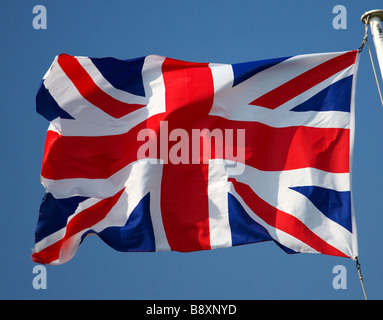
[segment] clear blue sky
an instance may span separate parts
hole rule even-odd
[[[202,62],[232,63],[300,54],[358,49],[365,31],[359,17],[366,11],[383,7],[382,0],[347,1],[313,0],[280,1],[274,0],[160,0],[116,0],[110,1],[88,0],[50,1],[2,0],[0,7],[0,65],[1,93],[0,144],[1,148],[0,213],[0,299],[364,299],[353,260],[314,254],[287,255],[271,242],[232,248],[186,254],[174,252],[150,253],[120,253],[108,247],[97,237],[87,238],[71,261],[61,266],[47,266],[47,290],[35,290],[32,286],[34,263],[30,259],[39,207],[44,191],[39,180],[43,149],[48,122],[35,112],[35,96],[41,80],[56,55],[60,53],[97,57],[111,56],[126,59],[152,54],[157,54],[183,60]],[[359,253],[367,294],[370,299],[383,299],[383,258],[382,243],[383,215],[380,201],[383,195],[383,113],[366,47],[360,61],[356,94],[356,132],[353,174],[353,187],[359,242]],[[32,9],[39,3],[47,8],[47,30],[35,30],[32,25],[33,16]],[[337,265],[344,265],[347,270],[347,290],[336,290],[332,287],[333,269]],[[347,29],[334,30],[332,8],[341,3],[347,8]]]

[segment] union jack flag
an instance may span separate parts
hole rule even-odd
[[[176,251],[185,252],[215,249],[272,240],[288,253],[309,252],[353,258],[357,257],[357,240],[351,190],[351,174],[354,128],[354,88],[359,56],[357,51],[311,54],[234,64],[194,63],[153,55],[130,60],[81,57],[64,54],[58,55],[44,77],[36,97],[36,111],[50,122],[46,138],[41,174],[41,181],[46,190],[40,209],[35,235],[34,262],[46,264],[62,264],[71,259],[86,236],[96,234],[111,247],[120,251]]]

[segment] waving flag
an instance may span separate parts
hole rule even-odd
[[[309,252],[355,258],[357,254],[357,242],[351,190],[351,165],[354,129],[354,90],[358,61],[358,51],[303,55],[235,64],[193,63],[153,55],[131,60],[79,57],[64,54],[57,56],[44,78],[36,97],[37,111],[49,121],[40,180],[47,190],[41,205],[35,236],[35,248],[32,257],[36,263],[61,264],[71,259],[86,236],[96,234],[111,247],[120,251],[160,251],[171,250],[185,252],[213,249],[272,240],[288,253]]]

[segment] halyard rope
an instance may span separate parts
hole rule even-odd
[[[365,22],[365,35],[363,39],[363,41],[358,51],[361,52],[366,42],[367,44],[367,45],[371,62],[375,78],[382,106],[383,106],[383,100],[381,91],[377,75],[373,59],[371,51],[368,40],[368,28],[369,16],[367,16]]]

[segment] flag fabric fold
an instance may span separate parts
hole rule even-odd
[[[50,122],[46,138],[41,174],[41,181],[46,190],[40,209],[35,235],[34,262],[46,264],[63,264],[71,259],[86,236],[96,234],[111,247],[122,252],[191,251],[215,249],[272,240],[288,253],[310,252],[353,258],[358,256],[356,225],[352,199],[351,176],[354,135],[354,95],[359,56],[357,51],[302,55],[234,64],[194,63],[153,55],[127,60],[58,55],[45,75],[36,96],[36,111]]]

